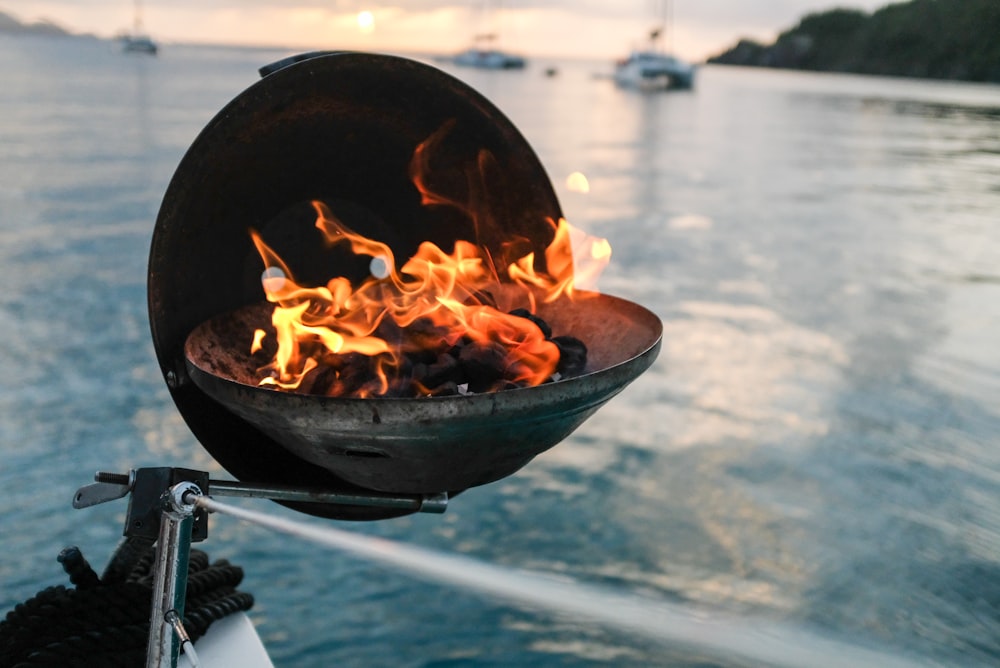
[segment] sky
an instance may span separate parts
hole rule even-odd
[[[759,3],[746,0],[672,0],[661,13],[658,0],[510,0],[488,3],[483,0],[141,0],[142,27],[158,41],[271,46],[301,49],[347,49],[396,52],[453,53],[472,45],[475,34],[496,33],[495,46],[528,56],[554,56],[616,58],[645,43],[645,36],[664,13],[671,18],[667,36],[672,51],[696,63],[727,49],[743,36],[767,42],[809,13],[843,6],[871,11],[894,0],[768,0]],[[0,0],[0,9],[23,21],[48,19],[73,32],[89,32],[106,38],[133,27],[133,0]]]

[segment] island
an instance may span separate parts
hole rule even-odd
[[[807,15],[794,27],[781,33],[771,45],[744,38],[725,52],[707,59],[707,63],[834,72],[1000,83],[1000,0],[911,0],[886,6],[871,13],[859,10],[840,8]]]
[[[22,22],[10,14],[0,10],[0,35],[38,35],[64,37],[77,36],[88,36],[74,34],[51,21],[44,19],[31,22]]]

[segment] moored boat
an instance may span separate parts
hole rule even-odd
[[[689,89],[693,87],[695,70],[694,66],[672,55],[652,50],[635,50],[627,57],[617,62],[613,78],[620,86],[648,90]]]
[[[471,47],[457,54],[452,58],[452,62],[456,65],[486,69],[523,69],[526,65],[526,59],[522,56],[510,53],[490,45],[496,38],[495,34],[476,35],[475,44]],[[480,46],[481,42],[486,45]]]
[[[670,53],[669,36],[666,50],[661,43],[661,38],[670,30],[669,2],[661,2],[660,7],[659,25],[648,33],[648,47],[632,50],[627,57],[618,60],[615,64],[613,78],[619,86],[645,90],[691,89],[694,84],[695,66]]]
[[[456,65],[489,69],[523,69],[526,65],[526,60],[521,56],[493,49],[486,49],[470,48],[454,56],[453,61]]]
[[[151,37],[143,31],[142,14],[142,10],[140,0],[135,0],[134,5],[133,28],[132,32],[121,35],[122,48],[125,53],[139,53],[143,54],[156,55],[158,51],[158,47]]]

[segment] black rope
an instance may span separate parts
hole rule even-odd
[[[148,642],[154,557],[153,544],[126,538],[118,548],[103,576],[99,578],[76,546],[67,548],[57,557],[75,589],[59,585],[46,588],[29,600],[14,607],[0,623],[0,668],[36,668],[40,666],[130,668],[144,664]],[[207,553],[191,549],[183,624],[192,641],[201,638],[213,622],[236,612],[249,610],[254,602],[252,595],[235,590],[243,579],[243,570],[225,560],[210,563]]]

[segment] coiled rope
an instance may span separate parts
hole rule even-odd
[[[0,668],[51,666],[80,667],[94,666],[131,667],[145,664],[153,583],[154,544],[146,540],[127,538],[118,547],[102,577],[98,577],[77,547],[67,547],[57,556],[74,588],[59,585],[46,588],[27,601],[16,606],[0,624]],[[192,549],[190,553],[183,624],[192,641],[202,637],[213,622],[236,612],[249,610],[255,602],[251,594],[235,590],[243,578],[243,569],[222,559],[210,564],[207,553]]]

